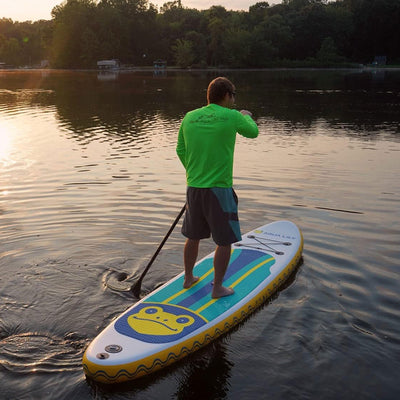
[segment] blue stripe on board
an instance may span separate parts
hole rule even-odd
[[[206,277],[202,279],[199,283],[195,285],[187,291],[186,291],[176,298],[171,301],[171,304],[181,305],[181,306],[189,308],[191,304],[193,304],[203,298],[211,294],[212,288],[212,282],[214,278],[214,271]],[[201,277],[213,267],[213,259],[207,259],[206,261],[210,260],[212,265],[208,265],[205,269],[206,264],[203,262],[195,266],[194,270],[194,274]],[[231,256],[229,269],[231,265],[236,262],[240,255],[243,250],[234,250]]]
[[[179,302],[184,301],[187,297],[196,296],[196,301],[203,296],[211,293],[212,287],[211,283],[213,279],[213,257],[208,257],[195,266],[194,271],[194,275],[202,277],[209,271],[212,270],[212,273],[205,278],[201,280],[190,288],[186,290],[183,290],[183,277],[180,278],[169,284],[158,292],[150,296],[146,301],[151,302],[163,302],[172,296],[181,292],[182,293],[167,303],[173,304],[179,304]],[[234,262],[239,256],[242,250],[235,250],[231,256],[230,263]],[[204,287],[206,287],[206,291],[204,291]]]
[[[231,296],[223,298],[223,301],[218,301],[214,303],[209,307],[202,310],[199,314],[209,321],[220,315],[236,304],[253,290],[265,279],[270,275],[270,269],[275,263],[275,259],[273,259],[255,271],[251,273],[252,274],[234,287],[235,293]],[[225,281],[225,286],[230,286],[235,282],[238,277],[237,276]],[[203,301],[198,305],[193,305],[191,308],[194,312],[207,302]],[[257,263],[253,263],[252,267],[254,267],[261,260],[257,260]],[[212,298],[208,298],[209,302]],[[250,270],[247,267],[246,270]]]
[[[196,292],[189,296],[174,304],[187,308],[190,308],[190,306],[206,296],[211,293],[212,289],[212,287],[213,275],[209,275],[206,280],[206,285],[201,288],[201,289],[196,291]]]
[[[163,302],[167,299],[175,294],[180,292],[183,288],[183,276],[178,279],[170,283],[159,291],[151,295],[146,301],[151,302]],[[179,296],[171,301],[171,304],[177,304],[181,300],[192,294],[198,290],[202,288],[202,286],[208,283],[206,279],[198,283],[190,288],[186,290]],[[213,259],[214,258],[210,257],[205,259],[199,264],[195,268],[194,273],[200,275],[204,275],[209,269],[213,268]],[[211,273],[211,277],[213,276]]]
[[[261,257],[266,256],[271,257],[263,253],[258,251],[248,250],[234,250],[232,256],[234,255],[237,257],[232,257],[231,261],[227,270],[224,281],[226,281],[242,269]],[[212,290],[211,275],[205,280],[210,281],[199,290],[178,302],[174,303],[182,307],[191,308],[192,305],[205,297],[209,298],[208,297]]]
[[[249,264],[244,265],[242,269],[233,274],[229,274],[224,281],[224,286],[230,286],[258,265],[270,259],[270,261],[262,265],[248,276],[236,285],[234,289],[235,291],[234,295],[224,298],[224,301],[219,303],[229,304],[227,308],[223,305],[223,309],[221,312],[226,311],[226,309],[239,301],[252,291],[260,282],[270,275],[270,267],[275,263],[275,259],[269,255],[261,252],[261,256]],[[212,300],[210,295],[202,298],[199,298],[197,302],[191,305],[190,309],[194,311],[201,309],[206,304]],[[211,318],[208,313],[208,320],[215,318],[219,313],[220,304],[213,303],[211,308],[213,311]],[[204,315],[204,310],[199,314]]]

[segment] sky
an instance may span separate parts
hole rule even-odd
[[[51,11],[54,6],[61,4],[64,0],[0,0],[0,18],[9,18],[15,21],[28,21],[26,20],[36,21],[42,19],[51,20]],[[183,7],[186,7],[200,9],[207,9],[214,5],[221,5],[230,10],[238,10],[242,9],[247,11],[250,6],[262,0],[182,0]],[[157,6],[161,6],[169,0],[151,0],[149,1]],[[266,0],[271,5],[281,3],[283,0]]]

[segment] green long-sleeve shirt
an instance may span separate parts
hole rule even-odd
[[[223,107],[212,103],[204,107],[192,111],[186,114],[181,124],[178,137],[176,152],[185,168],[188,186],[201,188],[218,187],[232,187],[233,165],[233,160],[236,137],[236,132],[247,138],[254,138],[258,136],[258,127],[251,117],[242,115],[239,111]]]

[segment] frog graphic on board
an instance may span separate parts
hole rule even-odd
[[[186,308],[169,304],[153,303],[141,303],[122,318],[118,319],[115,324],[115,329],[120,333],[147,342],[153,342],[164,343],[176,340],[184,336],[208,322],[203,317]]]

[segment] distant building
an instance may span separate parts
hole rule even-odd
[[[379,66],[384,65],[386,65],[387,61],[387,57],[385,56],[375,56],[374,60],[372,64],[375,65]]]
[[[113,70],[118,69],[120,68],[120,64],[119,60],[113,59],[109,60],[102,60],[97,62],[97,65],[98,69],[105,70]]]
[[[165,69],[167,64],[167,61],[159,59],[153,62],[154,69]]]

